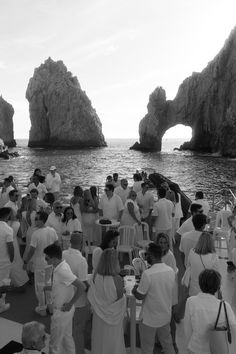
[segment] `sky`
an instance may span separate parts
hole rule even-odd
[[[138,127],[140,120],[146,115],[149,96],[157,86],[165,88],[167,99],[174,99],[181,82],[193,72],[200,71],[212,60],[222,47],[225,41],[236,24],[236,0],[33,0],[0,0],[0,95],[14,107],[15,113],[13,117],[15,138],[28,138],[30,126],[29,109],[25,94],[29,80],[33,75],[34,69],[39,66],[50,56],[55,61],[62,60],[70,72],[78,78],[82,89],[86,91],[101,121],[105,138],[138,138]],[[167,132],[165,137],[191,138],[191,128],[178,126]]]

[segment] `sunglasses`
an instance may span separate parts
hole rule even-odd
[[[63,207],[61,206],[57,206],[54,208],[58,209],[62,209]]]

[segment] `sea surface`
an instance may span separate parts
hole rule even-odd
[[[184,139],[167,139],[163,140],[162,152],[152,153],[145,153],[128,149],[135,141],[134,139],[107,139],[108,146],[101,148],[94,148],[81,150],[77,150],[30,148],[27,147],[27,140],[17,140],[17,147],[12,151],[18,151],[20,156],[9,160],[0,159],[0,181],[9,175],[13,175],[16,179],[19,185],[25,192],[27,183],[35,168],[40,168],[44,174],[48,173],[50,165],[55,165],[62,178],[62,190],[65,195],[72,193],[73,189],[76,185],[80,185],[84,187],[88,187],[92,185],[103,186],[107,175],[117,172],[120,177],[126,177],[132,186],[132,175],[138,170],[143,170],[150,173],[155,171],[161,173],[175,182],[188,194],[192,196],[196,190],[202,190],[208,193],[222,193],[224,189],[231,188],[236,191],[236,159],[224,158],[214,155],[175,151],[173,149],[183,143]]]

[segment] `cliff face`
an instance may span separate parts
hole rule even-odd
[[[0,95],[0,138],[4,141],[5,145],[9,146],[10,147],[15,147],[16,143],[14,139],[13,124],[13,120],[14,110],[11,104],[10,104],[6,101]]]
[[[82,91],[77,78],[72,76],[61,60],[56,62],[49,58],[39,67],[34,70],[34,76],[30,79],[26,93],[26,97],[29,102],[29,106],[31,126],[28,145],[31,147],[67,147],[73,148],[94,147],[107,146],[102,133],[102,126],[99,118],[89,99],[84,91]]]
[[[166,131],[177,124],[183,124],[192,127],[193,132],[191,141],[183,144],[182,148],[198,151],[211,152],[218,152],[225,156],[236,157],[236,27],[231,33],[223,48],[215,58],[207,66],[201,73],[194,73],[181,84],[174,100],[170,101],[166,101],[165,92],[162,88],[157,88],[150,96],[148,106],[148,113],[141,121],[139,127],[140,143],[136,143],[132,148],[136,149],[154,151],[160,151],[162,138]]]

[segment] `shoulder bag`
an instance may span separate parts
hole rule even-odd
[[[209,337],[210,351],[211,354],[235,354],[236,352],[236,341],[235,334],[234,332],[232,336],[231,330],[233,329],[235,332],[235,326],[230,327],[228,319],[228,316],[226,306],[224,300],[221,300],[220,303],[216,320],[214,327],[211,331],[210,329]],[[224,311],[225,317],[225,324],[221,325],[219,325],[219,321],[221,310]]]

